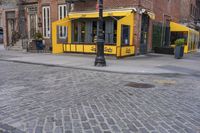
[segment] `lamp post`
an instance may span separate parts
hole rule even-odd
[[[99,28],[98,28],[99,30],[97,36],[97,45],[96,49],[97,53],[94,65],[97,66],[106,66],[106,63],[104,55],[104,40],[103,25],[103,0],[98,0],[98,4],[99,16],[99,21],[98,19],[99,23]]]

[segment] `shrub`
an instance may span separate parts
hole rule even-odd
[[[177,46],[181,46],[184,45],[185,41],[185,39],[183,38],[179,38],[181,39],[177,39],[175,42],[176,47]]]
[[[37,40],[43,40],[43,36],[42,33],[38,32],[36,34],[35,32],[34,39]]]

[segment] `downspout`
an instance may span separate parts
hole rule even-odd
[[[163,38],[164,32],[163,34],[164,30],[165,20],[165,16],[172,18],[171,17],[171,16],[163,13],[163,20],[162,27],[161,40],[161,46],[163,46]]]
[[[139,20],[138,26],[138,34],[137,43],[139,43],[135,45],[137,45],[136,50],[136,56],[139,52],[140,54],[139,49],[140,45],[140,41],[141,37],[140,39],[141,35],[141,30],[140,32],[141,28],[141,25],[140,27],[141,23],[140,20],[139,22],[140,18],[140,12],[141,4],[141,0],[139,0],[138,3],[138,22]]]

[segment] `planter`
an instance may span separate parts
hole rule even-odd
[[[45,46],[43,45],[43,41],[41,40],[35,40],[36,48],[38,50],[44,50]]]
[[[183,57],[184,53],[184,46],[176,46],[175,48],[175,52],[174,52],[176,60],[177,59],[181,59]]]
[[[174,54],[174,48],[170,48],[169,46],[169,48],[159,47],[155,47],[154,50],[155,53],[163,54],[167,54],[172,55]]]

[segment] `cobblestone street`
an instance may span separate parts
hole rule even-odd
[[[152,133],[200,133],[200,79],[198,76],[174,75],[176,74],[148,75],[120,74],[75,69],[56,67],[0,61],[0,133],[8,132],[17,133],[104,133]],[[152,85],[152,88],[133,87],[127,86],[130,82],[137,83],[147,83]]]

